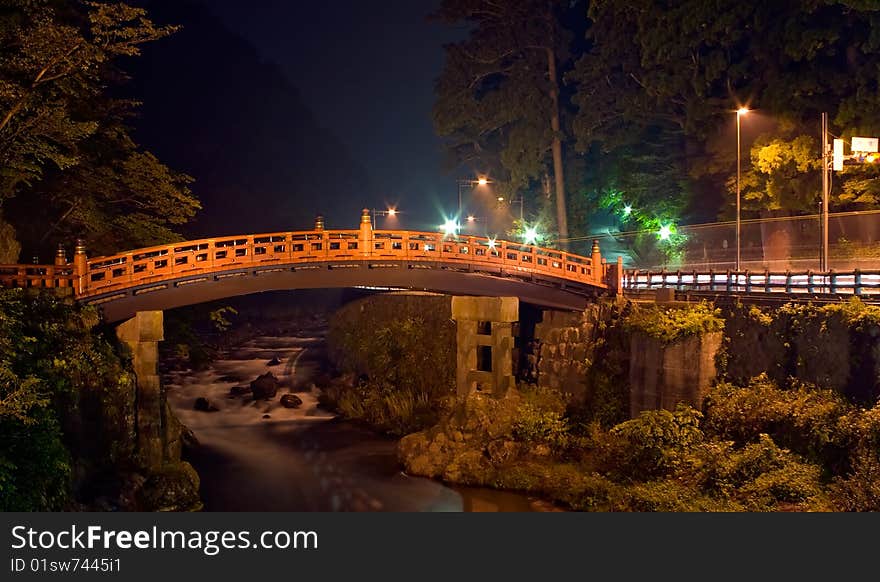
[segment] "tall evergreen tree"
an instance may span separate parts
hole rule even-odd
[[[472,27],[469,38],[446,47],[447,61],[436,86],[437,99],[433,110],[436,131],[445,138],[458,163],[473,164],[494,172],[508,193],[520,192],[550,175],[554,184],[556,221],[560,238],[568,237],[563,149],[565,134],[561,119],[559,62],[567,58],[568,33],[559,25],[560,0],[444,0],[435,17],[447,23],[466,23]]]

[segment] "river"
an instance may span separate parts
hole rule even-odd
[[[200,444],[187,456],[201,477],[201,493],[207,511],[544,511],[552,508],[545,503],[521,494],[481,488],[451,487],[436,481],[404,474],[396,458],[396,439],[385,438],[318,407],[318,392],[311,384],[325,352],[321,332],[297,337],[256,337],[227,352],[203,372],[177,371],[166,374],[169,401],[177,417],[193,431]],[[243,385],[269,370],[283,383],[276,398],[270,401],[254,401],[249,394],[232,396],[229,389]],[[300,407],[292,409],[281,406],[279,397],[292,389],[304,401]],[[203,396],[218,410],[211,412],[194,410],[194,401]],[[273,357],[281,362],[270,367]]]

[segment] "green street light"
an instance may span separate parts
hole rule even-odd
[[[658,236],[660,240],[664,241],[669,239],[673,231],[671,225],[662,225],[658,232]]]

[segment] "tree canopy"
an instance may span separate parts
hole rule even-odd
[[[154,155],[139,148],[130,135],[129,121],[138,103],[116,97],[113,90],[127,79],[118,65],[120,58],[138,56],[142,45],[174,33],[175,27],[154,25],[143,9],[114,1],[6,0],[0,7],[0,201],[6,217],[17,230],[18,237],[29,249],[44,250],[56,242],[83,235],[91,247],[100,252],[110,252],[124,245],[153,244],[175,238],[173,226],[188,221],[200,206],[187,187],[191,179],[164,166]]]
[[[744,211],[752,213],[778,211],[793,213],[816,211],[820,187],[819,114],[828,111],[834,136],[880,136],[880,0],[784,0],[769,2],[682,0],[585,0],[571,3],[571,10],[553,10],[564,87],[560,107],[567,122],[561,132],[578,155],[566,155],[567,166],[587,164],[588,171],[575,172],[583,181],[568,188],[593,206],[607,206],[635,223],[647,227],[669,219],[705,221],[730,215],[734,200],[736,157],[733,136],[737,108],[747,106],[755,114],[744,118]],[[437,85],[435,124],[459,159],[504,169],[510,189],[525,189],[546,163],[546,99],[542,99],[539,63],[510,48],[531,45],[529,34],[545,35],[544,28],[521,31],[515,24],[496,29],[483,24],[492,17],[488,7],[504,7],[504,2],[453,1],[459,22],[470,9],[477,24],[466,41],[449,48],[447,63]],[[831,204],[839,210],[873,207],[880,191],[880,171],[874,166],[853,166],[836,175]],[[480,55],[523,55],[488,66]],[[540,23],[546,2],[532,8]],[[582,233],[590,226],[581,224],[574,227]]]

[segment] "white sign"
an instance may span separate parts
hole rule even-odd
[[[841,171],[843,169],[844,151],[844,141],[841,139],[833,139],[833,170],[837,171]]]
[[[851,150],[854,152],[863,152],[878,153],[878,138],[852,137],[851,140]]]

